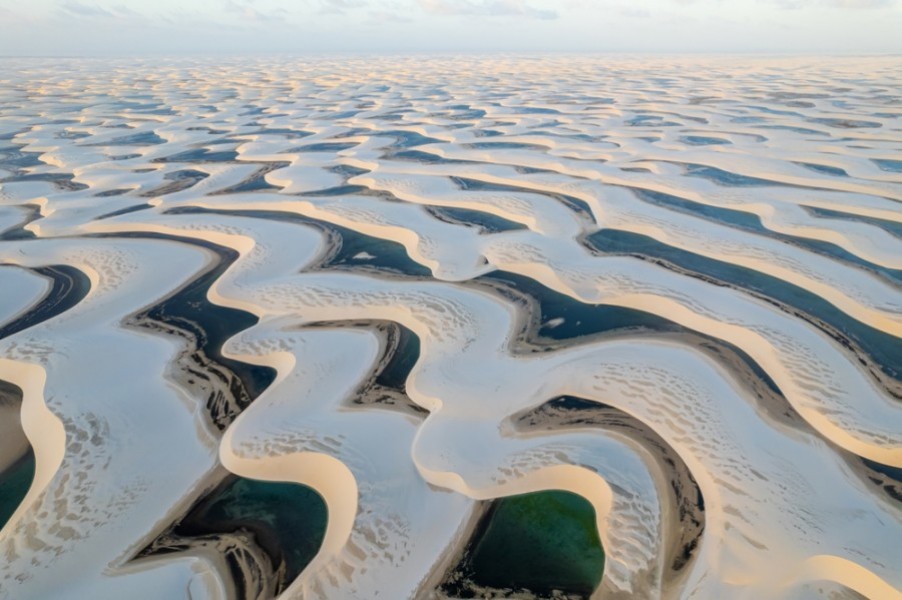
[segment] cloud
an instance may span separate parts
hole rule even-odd
[[[271,12],[264,12],[250,5],[250,0],[237,1],[235,0],[224,0],[224,12],[239,16],[243,20],[258,22],[282,22],[288,13],[285,9],[278,9]]]
[[[367,5],[367,0],[321,0],[320,2],[321,6],[319,12],[321,14],[345,14],[347,10],[357,9]]]
[[[617,9],[618,14],[626,17],[633,18],[639,18],[646,19],[651,18],[652,15],[650,11],[644,9],[627,6],[622,6]]]
[[[114,17],[115,15],[111,12],[95,5],[89,5],[78,2],[67,2],[60,7],[65,12],[71,15],[83,17]]]
[[[91,5],[75,1],[63,3],[59,8],[65,18],[77,17],[81,18],[120,19],[144,19],[143,15],[125,5],[121,4],[106,8],[95,5]]]
[[[873,9],[891,6],[895,4],[896,0],[769,0],[781,8],[790,10],[805,9],[809,9],[817,7],[821,7],[847,9]]]
[[[860,9],[870,9],[894,5],[895,0],[822,0],[821,4],[828,6],[843,8]]]
[[[0,6],[0,18],[6,23],[10,23],[19,21],[24,20],[23,16],[16,12],[6,8]]]
[[[371,10],[369,13],[369,17],[372,22],[379,23],[399,23],[401,24],[410,23],[414,21],[411,17],[401,11],[393,10]]]
[[[523,0],[417,0],[420,7],[428,13],[442,15],[496,16],[520,16],[544,20],[550,20],[558,18],[558,13],[553,10],[536,8],[528,4]]]
[[[872,9],[892,6],[897,3],[897,0],[760,0],[764,3],[769,3],[785,9],[789,9],[793,10],[806,8],[825,7],[851,9]],[[672,2],[685,6],[699,3],[703,0],[672,0]],[[715,0],[720,3],[723,0]]]
[[[125,5],[120,4],[115,6],[112,10],[117,14],[121,16],[129,16],[133,17],[142,16],[138,12],[132,9]]]

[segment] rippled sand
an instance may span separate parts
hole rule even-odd
[[[0,535],[0,598],[223,598],[232,597],[441,598],[441,583],[466,544],[483,500],[547,489],[575,491],[593,504],[607,559],[597,598],[902,598],[902,468],[902,60],[898,59],[423,58],[161,61],[3,59],[0,74],[0,468],[16,462],[30,443],[36,458],[35,481]],[[241,477],[306,484],[324,497],[330,518],[319,554],[283,591],[273,584],[260,547],[239,536],[186,542],[174,552],[154,552],[188,510],[230,471]]]

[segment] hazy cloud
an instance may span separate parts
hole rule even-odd
[[[866,9],[883,7],[893,5],[896,0],[822,0],[822,4],[830,6],[845,8],[849,8]]]
[[[475,52],[518,51],[787,52],[872,53],[902,53],[902,0],[31,0],[0,0],[0,55],[82,55],[335,52],[471,51]],[[498,26],[506,20],[513,26]]]
[[[891,6],[895,4],[896,0],[771,0],[772,3],[782,8],[792,10],[818,8],[869,9],[873,9]]]
[[[375,23],[383,23],[406,24],[411,23],[415,20],[407,16],[399,13],[388,11],[380,11],[378,10],[369,12],[369,19]]]
[[[7,25],[12,25],[22,23],[28,23],[31,19],[15,11],[0,6],[0,22],[1,22]]]
[[[544,20],[558,19],[558,13],[553,10],[533,7],[523,0],[418,0],[419,5],[428,13],[443,15],[498,16],[521,16]]]
[[[78,2],[68,2],[60,6],[62,10],[70,15],[86,17],[112,17],[116,16],[112,12],[95,5],[89,5]]]
[[[320,14],[345,14],[346,11],[353,9],[357,9],[367,5],[366,0],[321,0]]]
[[[645,9],[638,8],[630,6],[621,6],[616,9],[618,14],[622,16],[633,18],[641,18],[646,19],[652,16],[651,12]]]
[[[241,1],[231,0],[225,0],[224,5],[225,12],[240,16],[243,19],[258,22],[282,22],[288,13],[285,9],[278,9],[271,12],[264,12],[250,5],[248,0]]]
[[[871,9],[891,6],[897,3],[898,0],[759,0],[765,4],[769,3],[787,9],[796,9],[826,7],[856,9]],[[701,3],[706,0],[670,0],[679,5],[689,5]],[[715,1],[719,3],[724,0],[707,0],[710,1]]]
[[[95,18],[108,19],[145,19],[144,15],[136,11],[125,5],[121,4],[105,8],[95,5],[91,5],[79,2],[73,1],[61,4],[59,8],[65,17]]]
[[[113,7],[113,11],[117,14],[123,16],[142,16],[138,12],[132,9],[127,6],[120,4]]]

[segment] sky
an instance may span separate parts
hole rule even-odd
[[[902,53],[902,0],[0,0],[0,55],[63,56],[242,54],[431,53],[475,52],[774,53],[828,54],[871,53]]]

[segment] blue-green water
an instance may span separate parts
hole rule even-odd
[[[96,220],[101,220],[117,216],[154,208],[153,205],[146,203],[140,203],[110,212],[96,217]],[[123,193],[130,191],[128,190],[124,190]]]
[[[214,210],[195,207],[185,207],[168,211],[168,214],[218,214],[248,217],[303,224],[331,231],[337,234],[340,239],[339,247],[323,261],[322,267],[372,267],[413,277],[430,277],[432,272],[409,257],[405,247],[400,243],[370,236],[336,225],[313,220],[298,214],[285,211],[243,210]],[[363,260],[354,257],[363,252],[369,253],[374,258]]]
[[[476,142],[474,143],[466,144],[462,147],[483,150],[517,149],[530,150],[534,150],[542,152],[547,151],[549,147],[535,144],[529,144],[517,142]]]
[[[823,164],[799,162],[798,164],[813,171],[824,174],[829,175],[843,177],[848,177],[848,173],[843,169]]]
[[[510,220],[484,211],[455,207],[429,207],[429,212],[443,220],[477,227],[484,233],[495,233],[527,229],[525,225]]]
[[[861,222],[880,228],[897,237],[902,238],[902,223],[871,217],[816,207],[803,205],[803,208],[814,216],[823,218],[834,219],[838,219]]]
[[[402,391],[406,391],[406,381],[416,362],[419,358],[421,345],[419,337],[409,329],[401,325],[395,324],[397,339],[397,344],[391,358],[376,378],[375,382],[380,385]]]
[[[529,341],[542,346],[542,340],[534,337],[563,341],[596,334],[642,330],[652,331],[658,333],[692,333],[706,339],[716,348],[721,348],[733,353],[749,367],[771,390],[780,395],[780,390],[764,369],[746,353],[737,347],[724,341],[689,329],[658,315],[635,309],[613,305],[584,303],[547,287],[528,277],[502,271],[494,271],[483,276],[483,280],[511,288],[527,295],[537,302],[541,325],[536,331],[527,333]],[[549,323],[561,320],[560,324],[553,326]]]
[[[732,143],[729,140],[721,138],[702,136],[685,136],[680,138],[680,141],[690,145],[700,146],[709,145],[727,145]]]
[[[335,197],[357,195],[369,193],[369,188],[357,185],[342,185],[326,188],[298,193],[298,197]]]
[[[536,333],[542,337],[558,340],[567,340],[583,336],[629,329],[648,329],[660,332],[681,332],[686,330],[674,322],[648,312],[613,305],[585,303],[547,287],[528,277],[504,271],[492,271],[479,279],[509,287],[524,294],[537,301],[540,320],[540,325]],[[549,321],[560,320],[564,320],[555,326],[548,325]]]
[[[587,598],[601,582],[605,557],[596,526],[594,508],[586,499],[569,492],[552,490],[508,497],[494,501],[481,522],[456,571],[456,580],[443,586],[448,593],[474,598],[471,583],[480,588],[525,590],[541,597],[551,596],[555,590]]]
[[[356,147],[358,144],[355,142],[322,142],[295,147],[282,152],[283,154],[298,153],[303,153],[326,152],[333,153],[338,152]]]
[[[299,138],[308,137],[314,133],[302,130],[297,130],[286,128],[270,128],[262,127],[260,130],[253,132],[253,135],[274,135],[289,138]]]
[[[231,249],[192,238],[183,238],[148,232],[99,236],[109,237],[164,239],[194,245],[199,245],[212,251],[219,257],[219,261],[202,272],[176,293],[148,309],[140,315],[190,333],[195,337],[198,350],[202,351],[205,357],[228,370],[234,377],[229,381],[230,391],[236,402],[236,406],[226,406],[229,411],[243,409],[265,389],[275,378],[275,370],[271,368],[237,361],[223,356],[221,352],[225,340],[257,323],[257,317],[247,312],[215,304],[209,301],[208,294],[210,288],[238,257],[238,253]],[[238,412],[220,413],[214,410],[210,413],[217,426],[223,428],[236,416]],[[208,399],[208,409],[214,408],[214,399]],[[221,377],[221,373],[217,372],[213,377]]]
[[[46,182],[55,185],[57,188],[69,191],[79,191],[87,189],[89,186],[74,181],[74,175],[61,173],[23,173],[0,179],[0,183]]]
[[[151,190],[142,193],[142,196],[149,197],[160,196],[185,190],[190,188],[199,182],[210,176],[206,173],[192,169],[186,169],[164,174],[164,180],[170,182]]]
[[[265,175],[273,170],[288,166],[290,162],[270,162],[250,176],[249,178],[233,186],[214,192],[216,194],[230,194],[251,192],[272,191],[277,191],[283,189],[282,187],[268,183],[265,178]]]
[[[537,194],[549,197],[559,202],[574,211],[582,214],[594,222],[594,215],[589,205],[584,201],[578,198],[568,195],[539,191],[526,187],[522,187],[505,184],[492,183],[465,177],[458,177],[454,176],[450,178],[463,190],[472,191],[488,191],[522,193],[527,193],[533,195]]]
[[[0,530],[6,524],[26,495],[34,478],[35,468],[35,458],[33,452],[29,447],[28,453],[0,473]]]
[[[90,280],[82,271],[67,265],[52,265],[32,269],[35,273],[51,279],[51,287],[40,303],[30,310],[0,328],[0,339],[4,338],[41,323],[66,311],[78,304],[88,293],[90,289]]]
[[[101,144],[89,144],[92,145],[115,146],[129,146],[133,145],[140,146],[164,144],[166,140],[153,132],[143,132],[117,138]]]
[[[327,507],[321,496],[310,487],[291,483],[261,481],[231,476],[193,508],[175,529],[175,533],[186,537],[244,530],[252,532],[256,541],[273,560],[276,570],[283,561],[286,567],[285,579],[278,588],[283,588],[297,577],[318,552],[324,538],[327,524]]]
[[[123,195],[128,193],[132,191],[131,188],[116,188],[112,189],[95,193],[94,196],[99,198],[104,197],[111,197]]]
[[[646,236],[617,230],[604,229],[587,237],[587,242],[595,249],[605,253],[632,254],[651,257],[669,262],[683,269],[724,282],[745,290],[763,295],[822,321],[831,327],[840,336],[839,343],[846,344],[845,337],[852,341],[869,356],[888,376],[896,378],[902,376],[902,340],[854,319],[819,296],[785,281],[754,270],[699,255],[670,246]]]
[[[754,177],[744,175],[705,165],[693,164],[685,163],[686,175],[694,177],[699,177],[724,186],[739,187],[778,186],[784,186],[789,185],[780,182]]]
[[[727,225],[789,243],[819,254],[853,265],[865,268],[891,281],[902,282],[902,271],[886,268],[863,259],[832,243],[789,235],[775,232],[765,227],[757,215],[739,210],[708,205],[660,192],[635,188],[627,188],[632,190],[638,198],[646,202],[689,214],[714,222]]]
[[[172,162],[197,163],[218,162],[232,162],[236,161],[238,157],[238,153],[233,150],[216,151],[212,151],[206,148],[199,148],[199,149],[184,151],[167,157],[155,159],[151,162],[169,163]],[[207,143],[207,145],[212,145],[212,143]]]
[[[897,502],[902,502],[902,468],[886,465],[862,458],[862,461],[866,467],[885,477],[883,481],[870,475],[869,477],[873,483],[880,485],[885,493]]]
[[[902,173],[902,160],[894,159],[871,159],[874,164],[880,169],[884,171],[898,173]]]
[[[395,152],[391,154],[391,158],[397,160],[407,160],[425,163],[426,164],[479,164],[473,161],[457,159],[450,159],[442,157],[438,155],[418,150],[405,150],[403,151]]]
[[[805,119],[809,122],[836,128],[879,128],[883,125],[880,122],[870,121],[838,118],[819,117],[815,118],[811,118]]]

